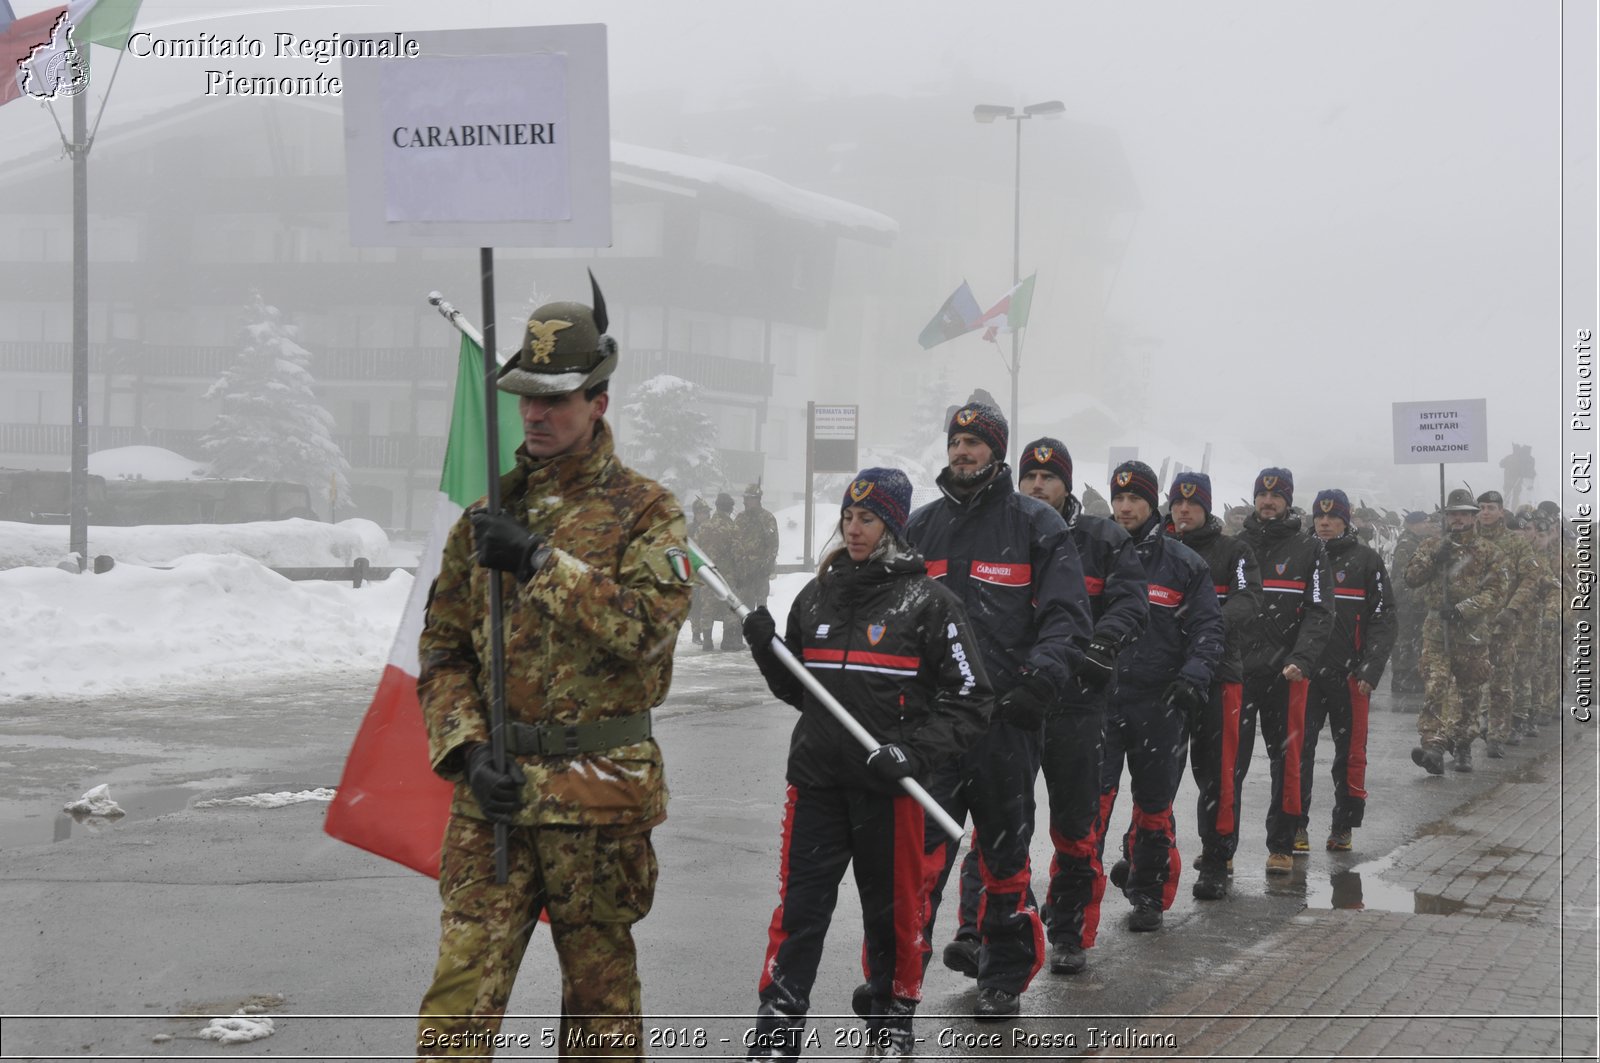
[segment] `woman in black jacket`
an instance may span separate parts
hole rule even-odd
[[[773,695],[799,709],[787,764],[788,789],[780,855],[780,897],[770,925],[750,1058],[796,1059],[823,944],[842,876],[852,862],[861,900],[865,933],[864,964],[873,998],[864,1047],[889,1059],[912,1051],[912,1017],[920,995],[927,946],[921,932],[927,889],[923,873],[924,812],[899,784],[906,777],[925,779],[933,766],[956,756],[986,725],[993,699],[963,611],[954,595],[926,575],[922,561],[904,542],[912,485],[898,469],[868,468],[857,475],[843,496],[838,533],[844,544],[823,557],[817,577],[799,593],[788,616],[785,643],[806,668],[881,744],[868,752],[778,659],[772,647],[776,623],[764,607],[745,619],[745,636]]]

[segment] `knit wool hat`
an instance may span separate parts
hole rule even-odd
[[[1110,477],[1110,494],[1113,500],[1118,493],[1132,493],[1146,500],[1154,513],[1159,507],[1159,488],[1155,472],[1146,464],[1133,459],[1118,465]]]
[[[947,440],[959,433],[971,434],[986,443],[993,452],[995,462],[1003,461],[1006,454],[1009,431],[1008,421],[998,409],[980,402],[969,402],[956,410],[952,417],[947,430]]]
[[[1041,437],[1024,447],[1019,459],[1018,472],[1019,479],[1034,469],[1042,469],[1055,475],[1062,480],[1069,494],[1073,488],[1073,463],[1067,448],[1061,441],[1051,437]]]
[[[1212,514],[1212,487],[1209,475],[1205,473],[1189,471],[1178,474],[1174,479],[1169,489],[1168,500],[1169,506],[1181,500],[1200,504],[1208,517]]]
[[[1292,472],[1286,468],[1274,467],[1267,467],[1260,472],[1254,482],[1252,497],[1268,492],[1275,493],[1282,497],[1287,505],[1292,506],[1294,485]]]
[[[859,506],[872,512],[883,520],[889,531],[897,540],[904,542],[906,525],[910,515],[912,484],[904,472],[895,468],[874,467],[861,470],[844,491],[840,513],[852,506]]]
[[[1430,520],[1430,515],[1425,511],[1407,511],[1404,518],[1404,522],[1407,527],[1416,524],[1425,523]]]
[[[1323,516],[1335,517],[1344,522],[1347,527],[1350,523],[1351,509],[1348,497],[1344,491],[1337,489],[1326,489],[1319,492],[1314,500],[1310,514],[1312,518]]]

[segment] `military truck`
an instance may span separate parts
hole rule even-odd
[[[217,479],[177,480],[111,479],[88,475],[87,523],[119,526],[161,524],[237,523],[295,518],[318,520],[307,489],[303,484],[278,481]],[[70,524],[70,474],[65,471],[0,469],[0,520],[47,524]]]
[[[71,477],[68,471],[0,469],[0,520],[45,524],[68,524],[71,518]],[[107,480],[99,475],[88,475],[87,481],[86,504],[88,523],[109,523],[112,512],[107,495]]]

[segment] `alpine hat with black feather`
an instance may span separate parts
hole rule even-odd
[[[609,379],[618,364],[618,348],[615,340],[606,334],[608,317],[603,296],[591,271],[589,275],[593,294],[593,308],[574,302],[551,302],[535,310],[528,320],[519,352],[501,369],[496,383],[500,390],[527,396],[556,396],[589,389]]]

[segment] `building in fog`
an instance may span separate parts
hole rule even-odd
[[[203,394],[235,354],[252,289],[295,325],[352,472],[355,511],[392,528],[425,525],[424,499],[437,481],[453,384],[457,336],[425,301],[438,288],[475,320],[481,316],[476,250],[351,248],[347,239],[342,117],[338,106],[317,99],[194,102],[117,120],[101,130],[90,155],[90,450],[148,443],[201,459],[198,442],[217,412]],[[845,360],[860,354],[828,340],[840,247],[859,244],[878,257],[897,235],[897,223],[882,213],[800,189],[748,168],[618,143],[613,145],[614,247],[597,251],[507,248],[496,253],[497,321],[519,323],[533,306],[554,298],[588,299],[587,266],[603,286],[623,356],[613,386],[613,423],[632,388],[658,372],[696,383],[718,433],[730,487],[763,477],[773,509],[799,497],[803,483],[805,406],[815,394],[822,351]],[[39,149],[0,170],[0,467],[65,469],[69,462],[71,331],[71,169],[42,114]],[[625,448],[628,425],[616,424]]]

